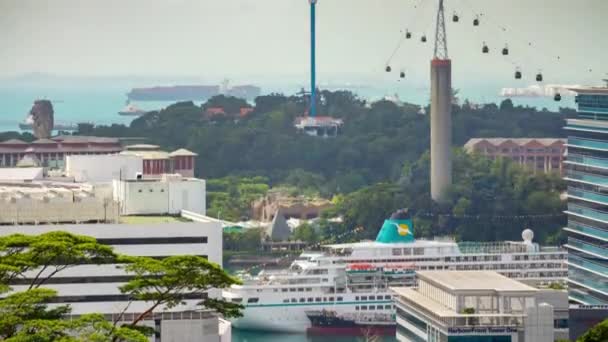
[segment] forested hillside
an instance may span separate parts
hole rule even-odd
[[[187,102],[174,104],[158,112],[152,112],[133,121],[130,127],[116,125],[109,127],[83,128],[80,133],[109,136],[141,136],[168,149],[187,148],[199,154],[197,162],[197,176],[209,179],[232,177],[227,184],[238,183],[238,178],[264,177],[262,183],[269,186],[290,185],[302,190],[315,191],[327,198],[341,194],[343,199],[335,209],[347,219],[344,226],[330,229],[348,229],[357,225],[365,226],[365,236],[372,237],[383,217],[396,208],[408,206],[418,210],[419,234],[427,235],[455,233],[464,239],[493,239],[518,238],[523,226],[530,225],[544,239],[557,232],[562,220],[559,192],[564,187],[558,177],[532,174],[506,161],[493,162],[457,152],[454,184],[447,204],[439,206],[430,201],[428,175],[429,115],[421,115],[419,106],[407,104],[399,105],[389,101],[367,103],[352,93],[344,91],[332,92],[322,91],[319,114],[343,118],[345,123],[340,135],[334,139],[321,139],[298,133],[293,126],[294,119],[305,111],[306,101],[302,97],[273,94],[256,98],[253,112],[243,118],[233,115],[213,116],[205,115],[205,109],[212,107],[223,107],[229,113],[248,104],[239,99],[219,96],[200,106]],[[557,112],[514,106],[509,99],[500,104],[474,105],[467,102],[453,107],[453,144],[460,147],[471,137],[563,137],[564,119],[574,111],[567,109]],[[247,214],[242,208],[246,205],[239,196],[241,189],[236,185],[227,187],[210,199],[210,205],[230,206],[224,212],[234,219]],[[530,219],[530,213],[551,214],[546,217]],[[498,217],[520,217],[510,221]]]

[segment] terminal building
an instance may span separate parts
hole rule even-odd
[[[608,317],[608,86],[606,87],[587,87],[570,89],[577,93],[578,114],[576,118],[568,119],[565,128],[568,135],[564,178],[568,184],[568,205],[567,209],[568,223],[564,229],[569,237],[567,242],[569,271],[568,280],[570,301],[579,305],[570,308],[571,339],[575,339],[586,330]]]
[[[556,321],[554,315],[554,306],[548,303],[556,299],[544,300],[540,290],[491,271],[417,271],[418,286],[393,288],[397,314],[397,341],[420,342],[551,342],[564,336],[560,334],[563,317]],[[562,303],[567,304],[565,292]]]

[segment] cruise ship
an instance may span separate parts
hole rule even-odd
[[[240,329],[302,333],[311,329],[311,312],[326,311],[341,317],[354,317],[360,321],[388,315],[394,318],[395,311],[389,286],[412,286],[416,285],[415,270],[492,270],[512,278],[536,285],[565,282],[567,276],[566,251],[557,247],[541,247],[533,241],[533,232],[527,228],[522,234],[523,241],[488,242],[466,242],[458,243],[452,240],[415,240],[412,221],[407,210],[400,210],[384,221],[375,241],[327,245],[323,246],[320,251],[302,253],[285,271],[263,271],[256,276],[243,280],[243,285],[236,285],[222,292],[223,299],[244,305],[243,316],[233,320],[233,326]]]

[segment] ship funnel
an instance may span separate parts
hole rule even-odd
[[[400,209],[391,215],[389,219],[385,220],[378,235],[377,234],[376,242],[385,243],[407,243],[414,242],[414,233],[413,224],[408,209]]]

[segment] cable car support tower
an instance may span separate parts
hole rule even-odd
[[[452,98],[451,75],[451,61],[448,57],[448,51],[444,9],[444,0],[438,0],[439,4],[436,19],[436,24],[434,48],[434,55],[431,61],[431,109],[430,113],[431,133],[431,172],[430,176],[431,188],[431,196],[434,200],[439,202],[445,199],[446,192],[452,181],[452,157],[451,153],[452,129],[451,114]]]

